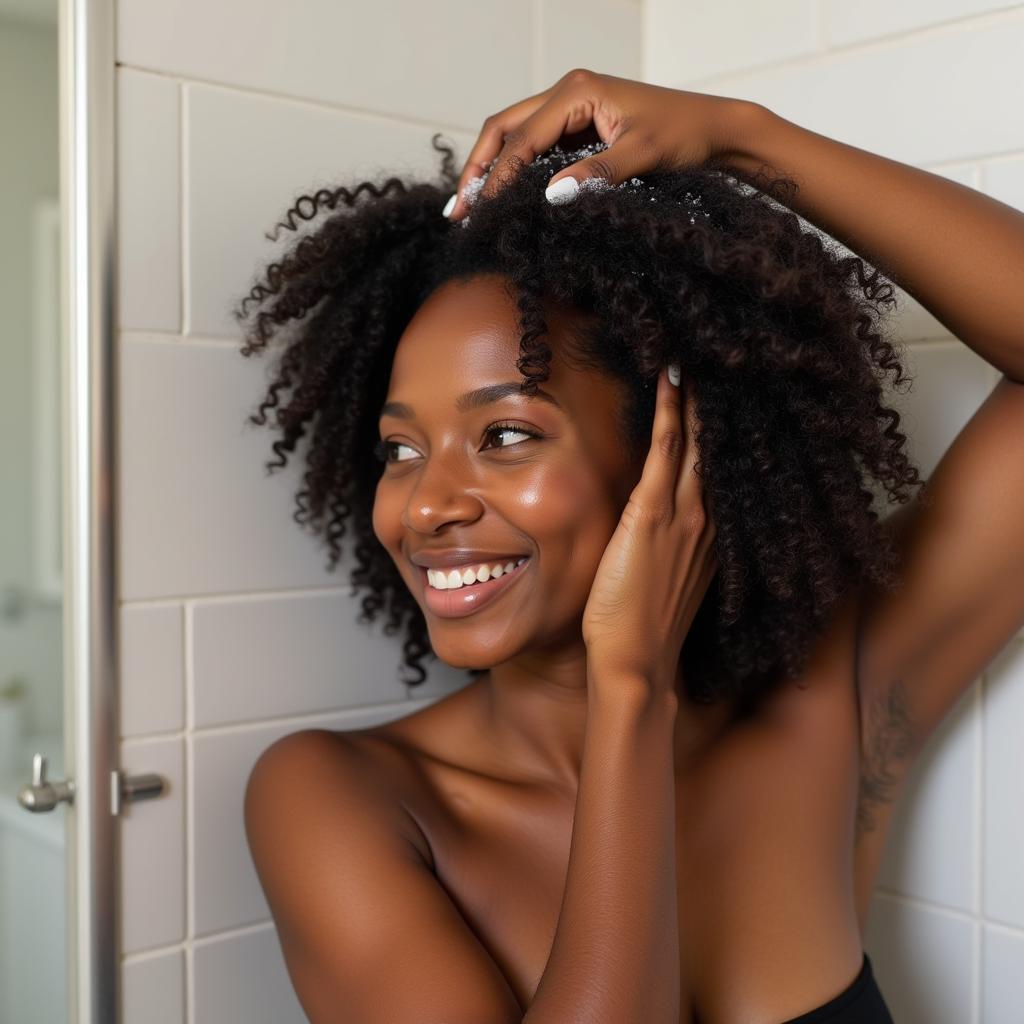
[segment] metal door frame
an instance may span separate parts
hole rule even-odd
[[[115,0],[58,0],[61,229],[62,363],[62,436],[64,616],[64,761],[74,778],[74,802],[67,815],[68,976],[69,1020],[74,1024],[112,1024],[118,1019],[119,977],[116,823],[111,804],[111,782],[118,766],[115,508],[116,482],[114,423],[116,404],[114,368],[116,275],[115,220]]]

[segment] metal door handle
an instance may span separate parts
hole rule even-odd
[[[22,788],[19,793],[18,798],[21,805],[28,810],[36,813],[52,811],[61,802],[73,803],[74,794],[74,783],[71,779],[51,781],[47,779],[47,758],[37,753],[33,758],[32,783]]]
[[[36,813],[52,811],[60,802],[73,803],[75,789],[74,780],[48,780],[47,775],[47,757],[37,753],[33,757],[32,783],[21,788],[18,797],[19,803],[26,809]],[[157,774],[150,773],[128,776],[117,770],[111,772],[110,796],[111,800],[111,814],[120,815],[123,803],[156,798],[163,795],[167,789],[166,779]]]

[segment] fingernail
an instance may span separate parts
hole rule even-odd
[[[453,193],[445,205],[442,212],[443,216],[449,217],[455,207],[457,199],[457,193]]]
[[[679,386],[681,377],[681,369],[679,364],[672,363],[668,365],[667,370],[668,378],[671,384],[677,387]]]
[[[549,186],[545,191],[545,196],[549,203],[556,204],[560,204],[572,201],[580,188],[575,178],[568,176],[561,179],[553,185]]]

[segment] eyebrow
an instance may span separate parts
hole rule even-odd
[[[456,409],[460,412],[465,412],[489,405],[511,396],[517,396],[527,398],[537,397],[561,409],[561,405],[553,395],[538,386],[535,397],[520,391],[520,381],[510,381],[485,386],[465,393],[456,400]],[[409,405],[399,402],[385,402],[381,409],[380,417],[391,416],[402,419],[412,419],[416,416]]]

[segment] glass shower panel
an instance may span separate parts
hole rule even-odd
[[[58,14],[56,0],[23,0],[0,4],[0,212],[4,243],[0,248],[0,644],[0,1024],[66,1021],[66,814],[30,814],[17,803],[18,790],[31,778],[33,754],[45,755],[50,778],[63,779],[63,612],[61,456],[60,186],[58,100]]]

